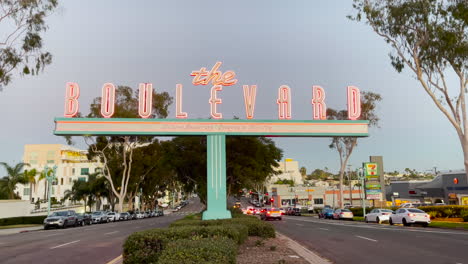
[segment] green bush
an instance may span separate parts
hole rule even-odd
[[[363,217],[363,208],[358,208],[354,207],[356,208],[349,208],[349,209],[353,214],[355,216],[359,216]],[[371,207],[366,207],[366,213],[368,213],[375,208]]]
[[[461,211],[460,215],[463,219],[464,222],[468,222],[468,210],[464,209],[466,210]]]
[[[208,238],[203,238],[197,240],[183,239],[170,242],[161,254],[157,263],[166,264],[176,264],[181,263],[188,264],[205,263],[222,264],[229,263],[236,264],[237,246],[233,240],[226,238],[218,238],[214,239]]]
[[[439,216],[439,212],[437,211],[430,211],[426,213],[429,214],[430,218],[433,219],[438,217]]]
[[[438,212],[438,217],[446,217],[451,218],[462,217],[462,211],[468,210],[468,206],[460,205],[447,205],[443,206],[422,206],[417,208],[420,209],[426,212],[427,213],[433,211]]]
[[[23,216],[25,217],[21,217],[1,218],[0,221],[0,226],[14,225],[31,224],[43,224],[43,222],[46,217],[47,216]]]
[[[204,238],[229,238],[239,244],[243,243],[247,237],[248,230],[245,226],[232,224],[231,225],[217,226],[180,226],[176,228],[158,229],[153,229],[135,233],[129,236],[125,242],[123,248],[124,263],[154,263],[165,249],[166,245],[170,242],[182,239],[198,240]],[[198,220],[190,220],[195,222]]]
[[[255,217],[249,216],[245,217],[228,219],[212,220],[181,220],[173,222],[170,226],[172,227],[185,226],[214,226],[221,225],[236,224],[246,226],[248,230],[248,236],[257,236],[265,238],[275,238],[275,230],[272,224],[262,221]]]

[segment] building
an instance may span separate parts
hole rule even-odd
[[[46,179],[39,180],[39,175],[35,176],[37,182],[24,185],[18,184],[18,190],[22,200],[29,200],[33,203],[40,201],[48,200],[48,188],[51,188],[51,197],[53,197],[58,201],[63,199],[66,190],[71,190],[74,181],[88,181],[88,175],[97,172],[101,169],[102,165],[97,162],[88,160],[86,151],[74,148],[69,146],[58,144],[30,144],[24,146],[24,152],[23,161],[31,165],[25,168],[28,170],[35,169],[40,172],[44,170],[45,166],[51,167],[57,166],[56,174],[57,180],[52,183],[52,186],[48,186]]]
[[[303,181],[302,176],[299,170],[299,165],[298,161],[294,161],[293,159],[286,159],[283,161],[279,162],[279,167],[274,169],[281,172],[281,174],[276,175],[272,176],[269,182],[270,185],[275,183],[276,182],[280,179],[285,179],[294,181],[295,185],[302,184],[303,184]]]
[[[425,203],[433,203],[442,202],[447,204],[460,205],[468,205],[468,184],[465,172],[450,172],[441,174],[436,177],[431,181],[403,181],[391,182],[387,192],[387,199],[393,198],[398,204],[398,200],[404,200]]]

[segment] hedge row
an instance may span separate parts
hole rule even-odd
[[[46,217],[47,216],[22,216],[24,217],[20,217],[2,218],[0,220],[0,226],[14,225],[31,224],[43,224],[43,222]]]
[[[196,240],[183,239],[168,243],[166,248],[162,252],[157,263],[166,264],[177,264],[182,263],[186,264],[205,263],[223,263],[236,264],[237,246],[233,240],[226,238],[218,238],[214,239],[206,238]]]
[[[185,219],[174,222],[169,226],[173,227],[194,226],[213,226],[238,225],[245,226],[248,230],[248,236],[256,236],[264,238],[275,238],[275,230],[272,224],[264,222],[255,217],[250,216],[248,217],[234,218],[230,219],[212,220],[185,220]]]
[[[174,228],[160,229],[154,229],[135,233],[129,236],[125,242],[123,250],[124,263],[155,263],[169,245],[169,243],[180,240],[190,240],[197,241],[201,239],[212,239],[225,238],[233,240],[235,243],[240,244],[244,242],[247,237],[248,231],[245,226],[231,224],[233,225],[217,226],[182,226]],[[208,245],[202,245],[206,248],[210,248],[214,251],[218,250],[218,249],[215,243],[214,246]]]

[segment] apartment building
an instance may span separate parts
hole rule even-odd
[[[22,200],[29,200],[35,202],[48,199],[48,188],[51,188],[51,197],[55,197],[58,201],[62,200],[66,190],[71,190],[74,181],[88,181],[88,175],[98,171],[103,167],[100,163],[93,161],[87,159],[87,151],[60,144],[29,144],[24,146],[24,152],[23,161],[31,165],[25,168],[29,170],[34,169],[40,172],[47,166],[51,168],[57,165],[56,176],[57,179],[49,187],[45,179],[39,180],[40,175],[36,175],[36,182],[23,185],[19,184],[17,189]]]

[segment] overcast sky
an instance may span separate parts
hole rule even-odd
[[[407,167],[423,172],[436,166],[438,170],[463,169],[463,155],[456,132],[408,70],[399,74],[391,67],[388,56],[390,47],[365,24],[350,21],[345,17],[352,12],[352,1],[252,1],[248,0],[228,1],[100,1],[82,0],[78,1],[60,1],[60,7],[47,21],[50,29],[44,34],[44,45],[53,55],[53,63],[39,76],[21,78],[17,76],[0,94],[0,161],[15,163],[21,161],[25,144],[37,144],[66,143],[63,139],[53,135],[54,118],[63,116],[65,85],[68,81],[77,82],[81,89],[80,103],[82,112],[86,113],[92,98],[100,96],[100,90],[105,82],[130,86],[136,89],[139,82],[152,82],[155,89],[175,95],[175,85],[180,82],[184,87],[184,110],[192,118],[207,118],[211,114],[208,102],[210,86],[192,86],[190,72],[201,67],[211,68],[217,61],[223,61],[220,71],[233,70],[237,73],[238,85],[224,88],[218,95],[224,102],[218,108],[225,118],[236,116],[245,118],[242,91],[242,84],[258,84],[255,119],[277,119],[276,97],[279,85],[290,85],[292,92],[292,118],[298,120],[312,120],[311,96],[312,85],[320,85],[326,90],[326,102],[329,107],[343,110],[346,106],[346,86],[355,85],[363,91],[371,91],[381,94],[383,99],[377,110],[381,119],[380,128],[370,129],[370,137],[361,139],[349,162],[355,168],[372,155],[383,155],[385,171],[402,170]],[[274,138],[279,148],[284,149],[284,157],[296,160],[310,172],[314,169],[327,167],[335,173],[339,167],[338,153],[328,147],[330,138]],[[175,105],[171,105],[169,118],[175,118]],[[82,142],[78,141],[77,147],[86,148]]]

